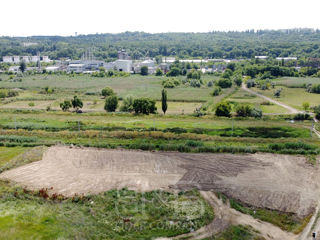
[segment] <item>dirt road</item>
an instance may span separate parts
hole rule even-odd
[[[300,111],[294,108],[282,103],[277,101],[273,99],[258,93],[250,89],[248,89],[245,83],[242,83],[242,87],[243,89],[251,94],[258,96],[272,103],[280,106],[288,110],[290,114],[293,114],[302,113],[302,111]]]
[[[201,195],[207,200],[214,209],[215,214],[215,218],[213,222],[206,226],[201,228],[194,232],[177,236],[172,238],[160,238],[156,240],[165,240],[163,239],[172,240],[184,239],[195,240],[199,240],[210,237],[224,230],[231,225],[248,225],[259,232],[259,234],[267,240],[294,240],[298,239],[298,236],[291,233],[286,232],[275,226],[269,223],[264,222],[253,218],[252,216],[241,213],[231,208],[226,204],[225,204],[219,199],[216,196],[213,192],[207,191],[201,191]]]

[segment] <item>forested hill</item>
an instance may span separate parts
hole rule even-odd
[[[183,33],[164,33],[152,34],[141,32],[128,32],[117,34],[101,34],[72,36],[68,37],[54,36],[10,37],[0,37],[0,57],[8,55],[36,55],[39,50],[44,55],[49,55],[51,59],[67,58],[78,59],[89,48],[93,48],[94,54],[98,59],[107,60],[117,58],[117,51],[121,49],[126,49],[134,60],[146,56],[152,57],[159,56],[173,56],[183,58],[251,58],[257,55],[267,55],[273,57],[284,57],[288,56],[307,57],[320,57],[320,30],[304,29],[291,29],[289,30],[279,30],[275,31],[267,30],[236,32]],[[37,43],[37,45],[30,45],[30,43]]]

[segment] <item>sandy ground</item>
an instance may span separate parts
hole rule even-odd
[[[92,194],[114,189],[126,187],[133,190],[144,191],[159,189],[165,190],[170,188],[183,189],[197,188],[201,190],[220,192],[254,206],[294,213],[301,217],[307,216],[313,212],[317,205],[320,194],[319,188],[320,180],[319,168],[308,165],[303,157],[283,155],[263,154],[244,155],[224,154],[196,154],[165,152],[151,152],[120,150],[102,150],[91,148],[82,149],[63,146],[56,146],[48,149],[42,160],[0,174],[0,178],[12,180],[26,186],[31,189],[52,188],[52,192],[58,193],[68,196],[76,194]]]

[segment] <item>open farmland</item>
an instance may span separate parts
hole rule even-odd
[[[301,110],[303,110],[302,103],[306,102],[310,103],[310,107],[314,107],[319,105],[320,99],[320,94],[312,93],[307,92],[305,88],[295,88],[279,86],[275,86],[277,87],[274,89],[262,90],[255,88],[251,89],[261,94],[274,99],[292,107]],[[273,93],[277,90],[275,89],[282,89],[281,93],[279,98],[275,97]]]

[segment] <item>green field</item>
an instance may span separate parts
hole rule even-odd
[[[288,113],[286,109],[280,106],[274,104],[268,105],[263,105],[266,101],[263,99],[255,95],[253,95],[247,92],[241,88],[242,89],[239,89],[226,100],[230,101],[232,103],[237,104],[241,104],[243,103],[252,105],[257,108],[260,108],[264,114],[283,114]]]
[[[305,86],[303,85],[314,84],[320,84],[320,78],[306,77],[285,77],[278,79],[274,80],[276,84],[276,85],[280,86],[291,87],[299,87],[303,88]]]
[[[303,88],[292,88],[280,86],[276,86],[276,88],[275,89],[261,90],[256,88],[252,88],[252,90],[281,102],[286,104],[294,108],[301,110],[303,110],[302,105],[303,102],[308,102],[310,103],[310,107],[318,106],[320,102],[320,94],[313,93],[309,93]],[[282,90],[281,94],[279,98],[274,97],[274,93],[276,89],[279,89],[282,88]]]

